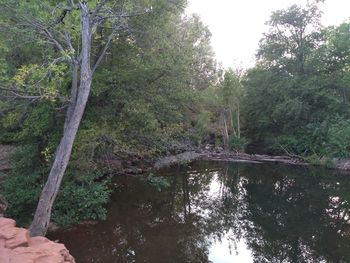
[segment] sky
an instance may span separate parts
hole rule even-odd
[[[254,66],[254,56],[258,47],[259,40],[261,39],[263,32],[266,32],[268,28],[265,24],[269,19],[272,12],[276,10],[286,8],[293,4],[305,5],[308,0],[211,0],[188,0],[189,4],[186,10],[187,14],[195,13],[200,15],[203,21],[209,28],[212,33],[212,45],[216,55],[217,60],[226,68],[230,67],[237,68],[248,68]],[[326,26],[329,25],[336,25],[348,20],[350,17],[350,0],[326,0],[324,4],[320,4],[320,8],[323,12],[322,24]]]

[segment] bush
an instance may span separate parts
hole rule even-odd
[[[235,136],[231,136],[229,139],[229,149],[232,151],[243,151],[247,143],[247,142],[246,138],[242,137],[239,138]]]
[[[312,164],[313,165],[320,165],[322,164],[321,157],[315,154],[311,155],[310,155],[305,158],[305,160]]]
[[[328,153],[325,150],[328,140],[328,126],[324,123],[313,123],[300,128],[296,133],[290,134],[281,135],[276,137],[274,145],[275,150],[280,149],[278,153],[283,154],[287,153],[301,156],[306,157],[315,155],[321,157]]]
[[[55,222],[61,225],[69,225],[78,223],[84,220],[102,220],[106,219],[107,212],[104,206],[108,201],[110,192],[107,184],[109,180],[103,179],[101,181],[101,177],[98,173],[84,174],[78,181],[72,174],[66,174],[56,201],[53,208],[52,219]]]
[[[13,168],[7,177],[2,187],[1,191],[8,202],[8,207],[6,212],[8,216],[15,218],[19,225],[27,225],[32,218],[40,195],[41,186],[44,184],[44,178],[43,174],[46,174],[46,169],[41,168],[37,159],[39,152],[37,145],[33,144],[20,147],[14,154],[11,159],[11,163],[14,164]]]
[[[28,174],[17,174],[11,173],[7,178],[2,188],[4,196],[8,203],[6,214],[12,218],[16,219],[18,225],[27,226],[32,218],[40,195],[40,180],[41,176],[40,171],[36,173]]]
[[[72,171],[71,166],[66,173],[52,211],[52,221],[62,225],[68,225],[76,223],[83,220],[90,220],[105,219],[106,215],[106,209],[102,206],[107,203],[110,192],[107,186],[109,179],[101,179],[101,175],[96,173],[84,174],[78,177]],[[14,155],[12,163],[14,164],[12,171],[11,171],[1,189],[8,203],[7,215],[15,219],[19,225],[26,226],[29,224],[33,217],[43,185],[45,184],[49,169],[40,165],[38,149],[37,145],[28,145],[20,148]]]
[[[321,123],[309,124],[299,130],[297,133],[288,135],[281,135],[277,137],[271,148],[275,150],[279,154],[278,149],[284,153],[286,152],[306,157],[313,163],[318,162],[322,157],[350,158],[350,120],[345,120],[339,117],[329,121],[324,121]],[[333,166],[329,162],[328,166]]]
[[[329,139],[329,141],[326,148],[329,156],[343,158],[349,158],[350,156],[350,121],[348,120],[340,120],[331,125],[328,133]]]

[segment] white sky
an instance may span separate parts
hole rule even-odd
[[[288,7],[293,4],[305,5],[308,0],[189,0],[189,5],[187,9],[188,14],[194,13],[199,14],[203,21],[209,28],[212,33],[212,45],[216,54],[217,60],[222,63],[224,67],[239,67],[246,68],[254,65],[254,55],[258,47],[258,43],[263,34],[267,29],[265,22],[269,20],[272,11]],[[350,17],[350,0],[326,0],[324,4],[320,4],[321,10],[324,12],[322,21],[323,25],[336,25],[348,20]]]

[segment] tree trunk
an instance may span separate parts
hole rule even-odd
[[[74,109],[76,105],[77,101],[78,91],[78,74],[79,64],[77,63],[78,59],[75,58],[71,63],[72,76],[72,80],[70,96],[70,102],[67,110],[66,115],[64,126],[64,130],[66,129],[73,115]]]
[[[81,69],[80,74],[80,83],[76,101],[76,103],[72,109],[72,111],[67,111],[66,118],[66,122],[62,138],[58,147],[52,167],[47,181],[41,194],[34,218],[29,230],[31,236],[44,236],[46,234],[50,220],[52,207],[58,192],[63,177],[70,158],[73,145],[87,102],[91,88],[92,74],[90,63],[90,54],[91,36],[90,21],[87,3],[83,2],[80,5],[81,32],[82,42],[81,58],[80,65]],[[73,79],[73,86],[75,80]]]
[[[238,102],[237,107],[237,137],[239,138],[241,137],[240,124],[240,107]]]
[[[238,136],[236,130],[234,126],[233,119],[232,109],[230,109],[229,112],[230,128],[231,128],[234,135],[236,137]]]
[[[228,149],[228,145],[229,137],[227,124],[226,119],[225,113],[222,114],[223,126],[223,147],[226,151]]]

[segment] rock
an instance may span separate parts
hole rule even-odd
[[[7,226],[14,227],[16,226],[16,224],[15,220],[10,219],[2,217],[1,219],[0,217],[0,230],[3,227]]]
[[[124,169],[124,171],[123,172],[127,174],[131,174],[133,175],[140,174],[144,173],[144,170],[140,168],[133,166],[129,167],[128,169]]]
[[[37,250],[34,249],[29,247],[20,247],[10,251],[10,262],[32,263],[35,263],[35,259],[38,257],[38,253]]]
[[[24,247],[28,246],[28,240],[29,234],[27,230],[23,228],[15,228],[16,232],[15,231],[15,235],[13,238],[6,240],[5,248],[13,249],[17,247],[21,247],[24,246]]]
[[[160,159],[155,162],[154,167],[155,169],[159,169],[164,167],[168,167],[173,165],[176,164],[185,164],[191,162],[200,158],[201,156],[202,158],[202,154],[194,152],[195,151],[189,151],[176,155],[172,156],[168,156]]]
[[[10,256],[11,250],[3,247],[0,247],[0,262],[3,263],[10,263]]]
[[[350,171],[350,160],[348,159],[334,159],[331,161],[331,165],[335,168],[340,170],[349,171]],[[327,162],[325,159],[324,162],[325,166],[327,163]]]
[[[4,240],[6,239],[0,239],[0,249],[3,248],[5,248],[6,241]],[[1,262],[1,261],[0,260],[0,262]]]
[[[16,233],[16,228],[11,226],[6,226],[8,227],[4,227],[0,228],[0,239],[4,240],[6,240],[4,241],[9,240],[15,237]]]
[[[117,159],[112,159],[108,160],[108,163],[109,167],[113,170],[119,170],[123,169],[123,166],[121,161]]]
[[[217,153],[220,153],[224,151],[224,149],[222,147],[218,146],[219,147],[215,147],[214,151]]]
[[[28,232],[29,231],[23,228],[19,228],[15,227],[15,221],[7,218],[0,218],[0,263],[75,263],[74,258],[69,253],[69,252],[63,244],[55,243],[44,237],[30,237]]]
[[[213,147],[209,144],[206,144],[204,148],[206,150],[211,150],[212,148]]]
[[[35,237],[29,238],[28,243],[29,246],[32,247],[37,247],[41,245],[49,242],[49,240],[48,239],[44,237],[38,236],[39,237]]]

